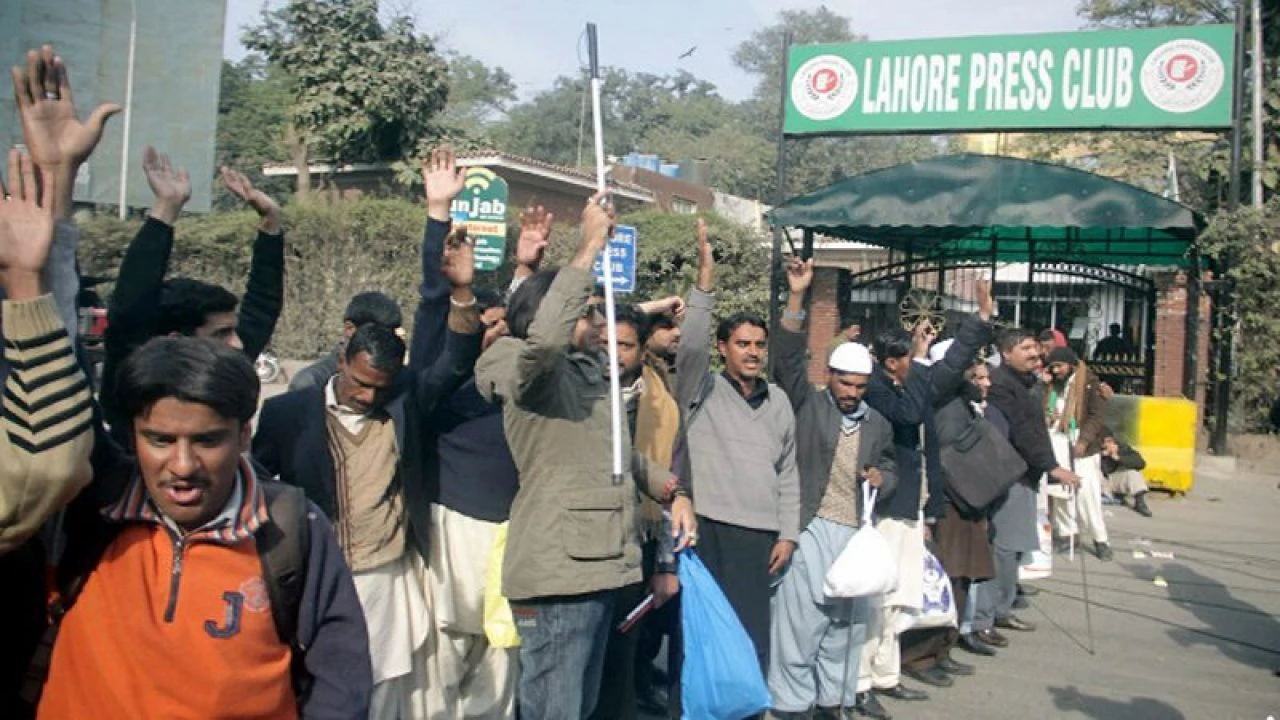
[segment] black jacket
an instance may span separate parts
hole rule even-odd
[[[1118,471],[1129,470],[1143,470],[1146,466],[1145,458],[1131,446],[1117,440],[1119,459],[1114,459],[1106,455],[1101,456],[1102,472],[1108,476]]]
[[[921,492],[920,474],[923,467],[927,472],[927,486],[930,497],[924,510],[925,518],[935,520],[941,518],[944,510],[943,495],[943,477],[933,417],[931,368],[919,363],[913,365],[905,386],[899,388],[878,363],[874,367],[864,400],[892,424],[896,454],[897,488],[891,495],[881,494],[877,504],[879,516],[913,521],[919,518]],[[924,430],[925,453],[920,450],[920,437],[922,425]]]
[[[1006,365],[1002,364],[991,371],[992,384],[988,396],[988,403],[998,409],[1007,420],[1010,427],[1010,441],[1029,467],[1023,480],[1029,487],[1038,488],[1041,476],[1059,467],[1049,436],[1043,405],[1033,397],[1031,388],[1037,381],[1034,376],[1017,373]]]
[[[113,437],[125,448],[133,447],[128,431],[128,418],[121,417],[115,390],[117,369],[132,351],[154,337],[160,320],[160,303],[174,239],[174,227],[153,218],[147,218],[127,250],[121,265],[109,306],[108,325],[104,340],[105,355],[99,399]],[[255,241],[247,286],[240,305],[237,332],[250,359],[254,361],[270,342],[284,302],[284,235],[270,235],[259,232]]]
[[[796,415],[796,457],[800,480],[801,503],[800,530],[804,530],[816,515],[827,489],[842,424],[842,416],[826,388],[815,388],[807,379],[807,335],[777,328],[773,336],[771,354],[774,360],[773,378],[787,393]],[[858,463],[860,468],[874,467],[880,471],[883,481],[880,491],[884,496],[892,496],[897,485],[895,448],[892,428],[887,420],[873,409],[869,409],[862,424]]]
[[[396,483],[402,487],[410,521],[410,537],[424,559],[428,558],[430,507],[437,493],[429,467],[435,461],[430,419],[444,401],[472,376],[484,333],[460,334],[449,331],[440,358],[429,367],[412,367],[401,372],[393,396],[384,407],[394,425],[399,456]],[[338,518],[334,468],[326,426],[325,384],[288,393],[268,400],[263,406],[253,444],[253,455],[270,475],[277,475],[281,481],[303,487],[309,499],[336,522]],[[414,322],[414,336],[430,333],[430,325],[440,306],[449,307],[448,293],[419,303]],[[428,232],[438,231],[441,223],[428,224]]]

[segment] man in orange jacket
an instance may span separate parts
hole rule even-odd
[[[366,627],[351,575],[325,516],[296,490],[263,481],[246,458],[260,387],[252,365],[244,353],[207,338],[155,338],[129,356],[118,377],[136,459],[115,458],[110,466],[95,466],[95,482],[68,510],[68,545],[61,570],[73,579],[61,584],[62,604],[75,603],[62,618],[38,714],[39,718],[353,718],[367,716],[372,683]],[[294,559],[301,577],[288,586],[280,578],[283,562],[270,568],[266,558],[282,558],[267,547],[305,537]],[[292,503],[277,502],[285,492],[296,495]]]

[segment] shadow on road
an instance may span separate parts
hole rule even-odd
[[[1171,638],[1183,647],[1205,645],[1216,648],[1224,656],[1244,665],[1270,671],[1280,664],[1280,622],[1269,612],[1234,596],[1226,585],[1182,563],[1165,563],[1161,573],[1168,584],[1168,597],[1177,606],[1193,614],[1208,629],[1170,628],[1168,632]]]
[[[1167,703],[1151,698],[1134,698],[1126,702],[1118,701],[1082,693],[1074,686],[1068,687],[1049,687],[1056,710],[1079,712],[1094,720],[1185,720],[1185,716],[1175,708]]]

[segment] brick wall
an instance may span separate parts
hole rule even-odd
[[[839,269],[821,267],[815,269],[815,276],[811,289],[808,321],[809,333],[809,379],[815,384],[826,384],[828,345],[840,329],[839,301],[837,297]]]
[[[1187,275],[1180,271],[1175,273],[1164,273],[1156,276],[1156,310],[1154,382],[1152,392],[1154,396],[1171,397],[1182,396],[1186,359],[1186,322],[1188,307]],[[1207,293],[1202,293],[1200,300],[1200,326],[1198,336],[1197,363],[1196,402],[1202,409],[1208,377],[1211,300]]]

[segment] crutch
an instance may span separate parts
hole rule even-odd
[[[1086,565],[1086,553],[1082,551],[1080,555],[1080,568],[1082,584],[1082,594],[1084,605],[1087,633],[1089,641],[1088,649],[1089,655],[1095,655],[1094,635],[1091,617],[1091,605],[1089,597],[1089,589]],[[1074,551],[1076,540],[1082,533],[1082,528],[1079,521],[1078,496],[1079,489],[1069,489],[1069,501],[1072,518],[1072,523],[1076,530],[1069,542],[1070,551],[1069,558],[1073,561],[1072,555]],[[1073,457],[1071,463],[1072,472],[1076,471]]]

